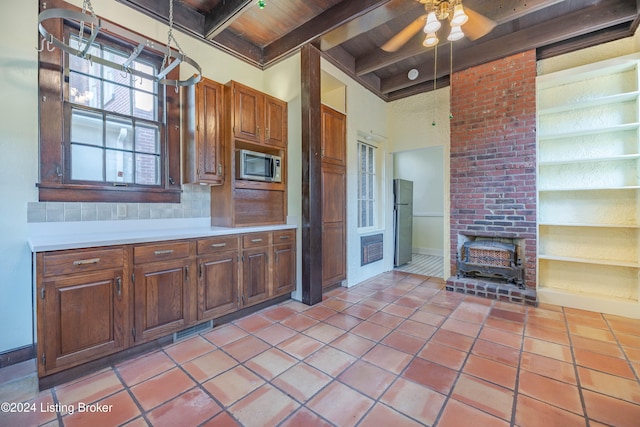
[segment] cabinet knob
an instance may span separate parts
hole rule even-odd
[[[217,171],[217,175],[220,176],[222,175],[222,164],[220,163],[218,163]]]
[[[116,289],[118,297],[121,297],[122,293],[122,281],[121,277],[117,277],[116,280]]]
[[[256,239],[252,239],[251,242],[254,243],[258,243],[263,241],[263,239],[262,238],[258,238]]]

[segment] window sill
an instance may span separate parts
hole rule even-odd
[[[179,188],[173,189],[154,188],[152,189],[143,189],[135,187],[116,187],[110,188],[86,186],[69,186],[42,184],[36,184],[39,188],[39,201],[44,202],[100,202],[123,203],[180,203],[181,190]]]

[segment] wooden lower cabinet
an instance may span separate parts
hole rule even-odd
[[[192,319],[190,308],[191,281],[189,277],[191,260],[186,259],[146,264],[135,268],[134,297],[135,302],[134,311],[134,328],[132,332],[136,342],[142,342],[161,337],[188,326]]]
[[[295,229],[208,238],[135,245],[126,245],[87,250],[54,251],[36,254],[36,266],[38,373],[44,377],[173,333],[203,321],[214,319],[294,290],[296,282]]]
[[[237,279],[238,275],[238,254],[236,250],[232,252],[224,252],[212,255],[199,257],[198,262],[199,275],[198,284],[198,320],[209,320],[237,310],[239,308],[238,285]]]
[[[122,248],[97,251],[61,251],[44,254],[37,254],[36,261],[38,280],[36,291],[37,305],[37,326],[38,370],[39,376],[49,375],[91,360],[123,350],[128,344],[126,329],[128,322],[128,308],[129,288],[124,269]]]
[[[243,306],[249,306],[265,300],[269,297],[269,257],[271,237],[271,233],[252,233],[243,236],[242,267],[242,277],[241,284],[242,300]]]
[[[294,291],[296,286],[296,250],[295,231],[291,230],[287,230],[273,233],[273,244],[272,257],[273,261],[272,270],[272,293],[274,296],[289,293]]]

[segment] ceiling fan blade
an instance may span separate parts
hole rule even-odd
[[[466,7],[464,8],[465,12],[469,18],[466,24],[461,27],[465,35],[471,40],[475,40],[480,38],[492,31],[497,26],[496,22],[485,16]]]
[[[425,14],[415,20],[403,29],[397,34],[380,47],[381,49],[387,52],[394,52],[401,48],[405,44],[412,38],[424,27],[425,21]]]

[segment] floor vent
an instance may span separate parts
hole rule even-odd
[[[177,332],[173,334],[173,342],[177,342],[179,341],[198,334],[204,331],[213,327],[213,321],[207,321],[209,322],[202,323],[185,329]]]

